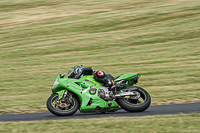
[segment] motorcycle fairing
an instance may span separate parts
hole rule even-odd
[[[114,80],[115,82],[122,81],[123,81],[123,85],[121,86],[126,87],[131,86],[137,83],[140,76],[140,74],[138,73],[126,73],[128,74],[124,74]]]
[[[99,83],[98,84],[92,83],[94,82],[92,76],[85,76],[85,78],[78,79],[66,78],[61,78],[61,75],[57,77],[57,81],[59,82],[59,85],[55,88],[51,90],[55,93],[58,93],[59,97],[58,101],[60,99],[61,99],[64,93],[64,88],[68,90],[78,96],[81,102],[80,112],[92,112],[96,111],[101,112],[111,112],[116,111],[119,109],[119,105],[114,101],[105,101],[98,96],[98,94],[99,88],[102,83],[97,82]],[[91,88],[96,90],[95,94],[91,94],[89,91]],[[89,80],[91,80],[92,78],[92,81]],[[62,91],[61,89],[62,87]]]

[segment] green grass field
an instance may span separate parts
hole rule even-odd
[[[200,132],[200,128],[199,126],[200,122],[199,118],[200,114],[194,113],[193,114],[189,114],[185,115],[181,114],[177,115],[153,116],[143,117],[123,117],[115,118],[111,117],[107,118],[103,118],[87,119],[88,120],[82,119],[60,120],[35,121],[29,122],[0,122],[0,132],[11,133],[47,133],[89,133],[87,132],[94,133],[109,133],[113,132],[114,133],[118,132],[123,133],[133,133],[137,132],[142,133],[192,133],[198,133]]]
[[[200,102],[200,16],[200,0],[194,0],[122,0],[86,0],[82,1],[74,0],[9,0],[0,0],[0,91],[1,95],[0,100],[0,114],[9,113],[40,112],[47,111],[46,102],[51,93],[51,87],[58,74],[63,73],[71,69],[74,65],[81,64],[87,67],[90,66],[97,70],[103,70],[107,73],[111,73],[115,77],[124,73],[135,72],[139,72],[141,75],[138,85],[146,89],[152,96],[152,105],[196,102]]]

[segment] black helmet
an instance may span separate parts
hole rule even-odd
[[[79,79],[82,74],[83,68],[83,66],[81,65],[77,65],[72,68],[70,78],[72,78]]]

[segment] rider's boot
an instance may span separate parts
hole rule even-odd
[[[113,81],[112,80],[113,83],[109,90],[113,92],[114,93],[121,90],[123,88],[118,84],[117,84]]]

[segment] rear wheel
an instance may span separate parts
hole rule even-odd
[[[131,112],[141,112],[145,110],[150,106],[151,102],[151,98],[148,92],[142,88],[141,87],[133,86],[129,86],[131,87],[127,87],[126,90],[131,91],[135,91],[139,93],[140,94],[140,98],[138,99],[124,98],[120,98],[116,99],[117,103],[125,110]]]
[[[47,107],[50,112],[56,115],[61,116],[66,116],[73,115],[78,110],[79,106],[78,100],[72,95],[67,95],[65,101],[66,102],[64,102],[60,100],[58,100],[58,94],[53,94],[48,98],[47,103]]]

